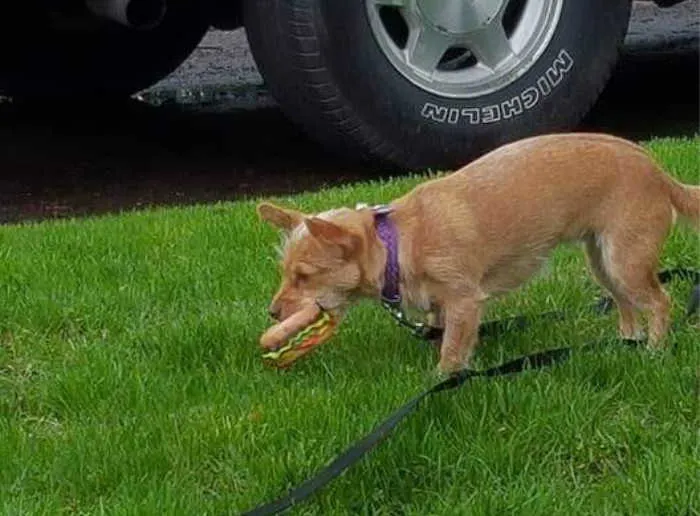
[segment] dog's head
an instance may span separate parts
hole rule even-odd
[[[278,320],[284,320],[310,303],[316,303],[336,316],[341,316],[354,298],[362,289],[365,276],[363,262],[366,246],[366,236],[363,227],[363,217],[357,211],[346,209],[335,210],[315,215],[309,215],[293,210],[283,208],[267,203],[258,205],[258,213],[262,219],[283,231],[284,237],[282,253],[282,277],[281,284],[269,307],[270,316]]]

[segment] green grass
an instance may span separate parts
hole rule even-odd
[[[277,495],[316,471],[395,408],[427,386],[437,358],[432,350],[397,327],[378,306],[364,303],[352,311],[336,338],[285,374],[262,367],[256,340],[268,324],[265,308],[276,286],[275,232],[257,221],[252,201],[0,228],[0,510],[5,514],[215,514],[240,512]],[[506,379],[478,380],[463,389],[435,397],[404,423],[389,441],[299,509],[297,514],[655,514],[698,513],[700,345],[697,326],[684,325],[671,336],[675,351],[658,354],[612,346],[596,354],[579,354],[563,366]],[[529,330],[482,342],[474,365],[484,367],[532,351],[615,336],[614,317],[596,318],[583,310],[598,295],[578,251],[562,247],[545,273],[525,289],[491,306],[489,318],[565,307],[573,316],[564,323],[537,323]],[[401,194],[424,178],[414,177],[347,187],[281,200],[311,210],[362,201],[376,204]],[[698,183],[700,139],[655,141],[647,144],[662,163],[687,182]],[[663,255],[663,266],[697,266],[700,261],[697,235],[679,225],[669,240]],[[679,319],[689,285],[672,284],[675,320]]]

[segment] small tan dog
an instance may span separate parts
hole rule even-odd
[[[483,304],[487,299],[516,288],[532,276],[559,243],[578,241],[584,244],[591,271],[599,283],[611,293],[619,310],[619,331],[623,338],[641,338],[640,311],[649,315],[648,333],[650,346],[660,347],[669,325],[670,302],[656,277],[659,254],[678,213],[700,229],[700,187],[682,185],[666,175],[640,146],[609,135],[582,133],[533,137],[500,147],[448,176],[426,182],[389,205],[389,214],[371,208],[339,209],[313,216],[263,203],[257,208],[262,218],[285,232],[282,283],[269,309],[272,316],[281,321],[314,301],[339,317],[356,298],[393,296],[404,304],[426,311],[437,325],[445,328],[440,353],[439,372],[449,373],[465,367],[476,344]]]

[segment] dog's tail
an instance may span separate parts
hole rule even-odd
[[[677,213],[690,222],[690,223],[696,230],[700,231],[700,186],[693,186],[680,183],[669,177],[670,195],[670,200]]]

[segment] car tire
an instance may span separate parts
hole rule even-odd
[[[42,17],[38,8],[4,17],[0,25],[0,93],[9,96],[33,99],[46,99],[67,98],[84,100],[126,97],[151,85],[170,74],[191,54],[208,30],[208,13],[200,3],[187,0],[169,1],[165,17],[157,27],[149,30],[138,30],[124,27],[113,22],[95,19],[90,23],[70,29],[57,29],[48,12]]]
[[[244,0],[244,22],[253,55],[269,90],[286,114],[316,140],[351,157],[366,159],[376,158],[405,168],[456,167],[503,143],[541,133],[569,130],[575,127],[590,109],[606,84],[616,63],[629,20],[631,0],[539,0],[541,5],[556,5],[558,10],[547,40],[543,40],[538,54],[522,66],[518,76],[504,79],[502,86],[477,94],[461,95],[458,83],[450,92],[434,91],[417,83],[400,70],[387,56],[392,55],[381,47],[376,27],[372,25],[368,0],[342,2],[335,0]]]

